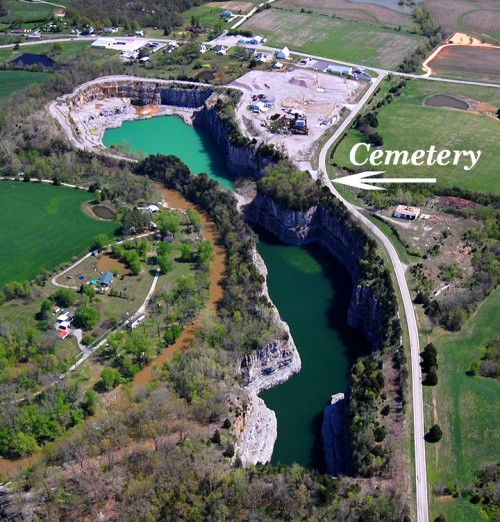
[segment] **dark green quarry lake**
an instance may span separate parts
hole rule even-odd
[[[233,188],[233,177],[226,168],[224,156],[217,144],[209,132],[202,128],[188,125],[178,116],[164,116],[140,120],[126,121],[119,127],[106,130],[103,139],[103,144],[108,147],[112,145],[121,145],[131,149],[135,153],[143,153],[147,155],[160,153],[176,155],[186,163],[192,172],[198,174],[204,172],[217,181],[225,188]]]
[[[346,319],[352,282],[348,273],[326,250],[318,245],[300,247],[284,245],[267,232],[257,230],[260,239],[258,249],[268,268],[268,283],[270,294],[282,317],[288,323],[302,360],[302,371],[283,384],[261,394],[267,405],[276,412],[278,423],[278,437],[272,459],[274,463],[291,464],[295,462],[307,467],[324,471],[321,439],[322,412],[329,403],[332,394],[347,391],[349,365],[357,355],[367,350],[367,343],[358,333],[347,326]],[[126,141],[133,151],[140,149],[147,153],[166,153],[175,154],[188,164],[194,172],[205,172],[226,187],[232,187],[231,176],[225,167],[222,153],[210,135],[189,126],[176,117],[157,117],[150,120],[127,122],[120,128],[106,131],[104,143],[108,145]],[[145,126],[160,137],[154,150],[144,147],[146,131]]]

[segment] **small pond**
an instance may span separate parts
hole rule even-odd
[[[467,103],[457,98],[447,95],[440,94],[429,97],[425,100],[425,105],[435,107],[445,107],[458,109],[462,110],[466,110],[470,107]]]

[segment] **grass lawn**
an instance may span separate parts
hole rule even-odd
[[[81,204],[93,198],[89,193],[72,189],[36,183],[4,182],[0,183],[0,259],[0,287],[9,281],[31,279],[40,272],[41,268],[52,269],[88,248],[92,238],[101,233],[113,236],[119,226],[117,223],[94,220],[82,212]]]
[[[6,98],[16,91],[20,90],[33,83],[40,83],[46,80],[50,74],[46,73],[36,72],[18,71],[0,71],[0,100]]]
[[[384,150],[427,150],[432,144],[439,150],[447,149],[456,150],[482,150],[482,155],[476,167],[470,171],[463,170],[463,165],[438,167],[429,167],[423,166],[417,169],[411,165],[407,166],[388,167],[388,174],[408,176],[436,177],[439,183],[449,186],[457,186],[478,192],[491,192],[500,195],[500,186],[498,182],[498,136],[500,121],[487,115],[449,109],[424,106],[424,102],[427,97],[434,94],[457,94],[475,99],[494,106],[500,106],[500,93],[498,89],[440,84],[419,80],[409,81],[398,97],[392,103],[381,108],[378,115],[379,125],[377,131],[384,137]],[[339,145],[334,155],[334,162],[341,167],[351,167],[349,156],[352,146],[364,139],[358,131],[351,130]],[[361,151],[357,157],[363,159]]]
[[[437,422],[443,430],[443,439],[437,444],[427,444],[427,459],[428,475],[431,491],[437,485],[458,484],[459,489],[472,483],[475,475],[482,465],[500,460],[500,419],[498,415],[500,390],[500,382],[494,379],[477,376],[469,377],[465,373],[472,363],[479,360],[483,353],[484,344],[498,334],[497,318],[500,305],[500,289],[496,289],[483,303],[458,333],[448,333],[437,329],[424,342],[432,341],[438,350],[439,380],[437,387],[424,387],[426,428]],[[448,520],[482,520],[478,507],[472,505],[465,499],[456,499],[431,495],[431,520],[442,512]]]
[[[422,37],[403,31],[397,31],[374,24],[350,21],[317,14],[302,13],[277,9],[267,9],[251,18],[240,27],[268,37],[267,45],[279,47],[287,44],[291,49],[336,59],[377,67],[395,68],[402,62],[405,57],[413,52],[423,41]]]

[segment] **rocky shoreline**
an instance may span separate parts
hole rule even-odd
[[[288,324],[281,319],[278,311],[269,296],[266,279],[263,284],[262,294],[268,298],[272,305],[274,313],[274,320],[284,329],[287,340],[277,340],[243,359],[241,369],[245,384],[244,388],[248,394],[248,404],[245,414],[244,423],[236,444],[236,451],[243,464],[260,462],[265,463],[270,461],[277,436],[277,422],[275,413],[267,407],[262,399],[257,395],[262,391],[282,383],[300,370],[301,364],[300,356],[290,333]],[[267,268],[263,260],[256,250],[254,250],[254,262],[260,273],[267,279]]]

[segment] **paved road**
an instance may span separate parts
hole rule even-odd
[[[337,190],[327,175],[327,155],[330,148],[342,135],[344,131],[360,111],[372,93],[377,87],[376,81],[382,81],[383,77],[379,77],[374,83],[360,101],[353,109],[348,117],[321,149],[319,159],[319,169],[327,186],[334,195],[343,202],[352,215],[365,225],[382,243],[390,256],[402,297],[409,335],[411,356],[414,429],[416,488],[417,522],[428,522],[429,518],[428,511],[428,497],[425,452],[422,382],[419,353],[420,349],[416,318],[409,289],[405,276],[405,267],[401,262],[395,249],[391,242],[378,227],[369,220],[353,205],[346,200]]]

